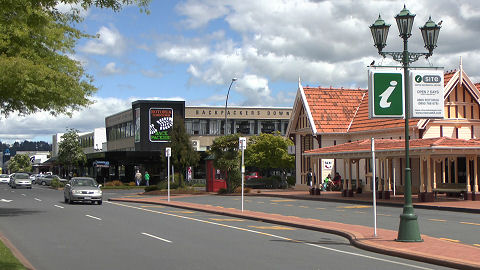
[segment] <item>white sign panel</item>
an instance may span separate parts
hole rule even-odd
[[[411,70],[409,74],[409,82],[411,91],[410,106],[410,116],[413,118],[440,118],[444,119],[444,74],[443,70],[434,69],[436,70]]]
[[[165,148],[166,157],[171,157],[171,149],[172,148],[169,147]]]
[[[246,137],[240,137],[239,140],[239,149],[241,149],[245,150],[246,148]]]
[[[331,170],[333,167],[334,160],[332,159],[322,159],[323,165],[323,169],[327,170]]]

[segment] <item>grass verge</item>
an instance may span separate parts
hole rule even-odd
[[[0,269],[5,270],[24,270],[26,269],[5,245],[1,240],[0,243]]]

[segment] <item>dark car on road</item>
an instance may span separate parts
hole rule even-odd
[[[93,178],[87,177],[73,177],[66,185],[64,189],[64,200],[66,203],[81,202],[89,202],[96,203],[100,205],[102,204],[102,190],[100,189],[101,185],[98,184]]]

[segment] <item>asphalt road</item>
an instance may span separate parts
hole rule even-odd
[[[63,192],[36,186],[30,190],[13,190],[6,186],[0,186],[0,231],[16,246],[35,268],[40,270],[73,269],[255,269],[445,269],[440,267],[364,251],[353,247],[344,239],[334,235],[280,226],[271,224],[161,206],[109,202],[105,200],[103,205],[77,204],[71,205],[63,203]],[[132,191],[114,191],[118,194],[106,193],[105,197],[124,195]]]
[[[267,197],[245,196],[244,201],[244,209],[256,211],[281,214],[287,216],[297,216],[307,218],[311,218],[373,227],[373,209],[372,205],[353,204],[333,202],[301,200],[286,199]],[[474,245],[480,248],[480,215],[466,213],[446,211],[419,209],[415,209],[418,219],[421,234],[439,238],[444,238],[449,241],[462,243],[470,245]],[[176,199],[175,200],[233,208],[241,209],[241,196],[195,196]],[[377,227],[397,231],[399,224],[399,217],[402,212],[402,207],[377,206]]]

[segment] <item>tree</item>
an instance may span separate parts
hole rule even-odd
[[[278,134],[265,134],[261,134],[250,138],[245,151],[245,162],[246,166],[259,168],[264,173],[272,169],[278,169],[283,170],[291,168],[294,168],[294,164],[295,160],[294,156],[288,154],[288,146],[293,144],[290,140]]]
[[[71,58],[68,54],[73,54],[77,41],[81,38],[94,38],[73,26],[83,20],[80,14],[80,8],[73,6],[72,11],[68,13],[62,13],[57,8],[58,3],[78,5],[85,9],[92,7],[109,8],[118,12],[123,6],[135,3],[144,11],[148,13],[147,6],[151,0],[2,0],[0,4],[0,114],[6,116],[15,111],[22,115],[30,114],[39,111],[47,111],[54,115],[65,113],[69,116],[74,111],[87,106],[93,102],[89,99],[96,90],[91,76],[86,73],[80,62]]]
[[[239,185],[241,180],[239,166],[240,168],[240,156],[238,147],[239,141],[239,134],[232,134],[225,136],[219,137],[214,140],[212,145],[210,149],[210,153],[214,155],[214,166],[219,169],[226,173],[227,192],[233,192]]]
[[[29,155],[25,154],[18,154],[16,155],[10,159],[8,166],[8,168],[11,173],[20,172],[29,172],[32,170],[32,166]]]
[[[78,130],[74,129],[69,129],[66,133],[61,136],[61,141],[59,145],[58,159],[60,164],[67,167],[68,172],[72,172],[72,166],[78,166],[82,165],[86,163],[86,156],[80,144],[79,136],[78,134]]]
[[[200,158],[198,152],[194,150],[191,142],[190,137],[186,132],[184,123],[181,118],[175,118],[174,125],[172,129],[171,138],[171,145],[172,151],[171,160],[175,168],[178,168],[180,172],[179,186],[183,186],[183,180],[184,174],[188,166],[196,166]]]

